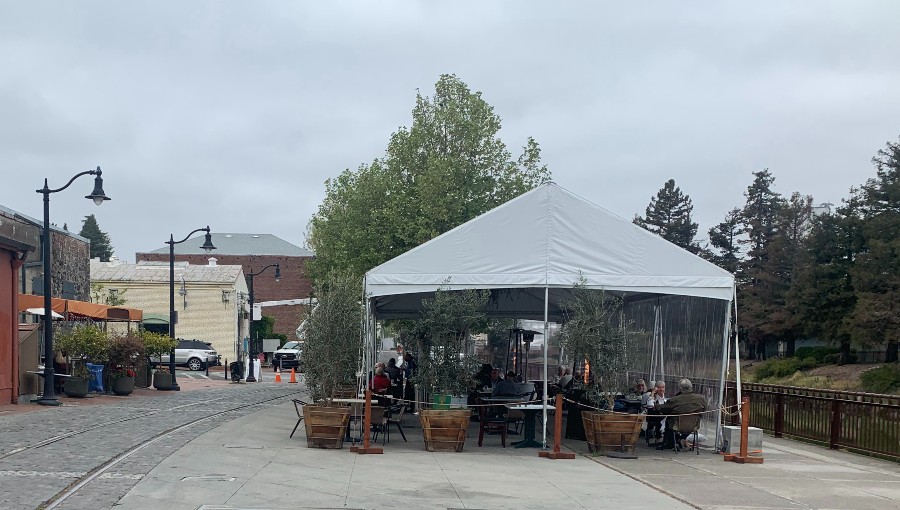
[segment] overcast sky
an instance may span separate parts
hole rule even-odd
[[[163,247],[171,232],[178,238],[208,223],[215,232],[271,233],[302,247],[307,223],[324,196],[324,180],[383,155],[391,132],[410,123],[416,88],[430,95],[440,74],[453,73],[484,96],[503,120],[502,138],[516,155],[528,135],[536,139],[557,183],[628,219],[640,212],[670,177],[692,198],[701,236],[731,208],[742,204],[754,170],[771,169],[777,192],[812,194],[816,202],[840,203],[850,188],[875,175],[869,159],[900,131],[900,1],[772,1],[741,5],[731,2],[412,2],[257,2],[26,2],[0,0],[0,204],[40,219],[43,178],[59,188],[75,173],[101,165],[110,201],[98,208],[82,197],[93,189],[87,176],[51,198],[51,221],[77,232],[85,215],[94,213],[121,260],[134,261],[134,253]]]

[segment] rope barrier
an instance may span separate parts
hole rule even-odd
[[[739,413],[731,413],[727,411],[727,409],[740,407],[740,405],[735,405],[726,407],[721,405],[717,408],[708,410],[690,413],[674,414],[670,415],[658,414],[649,415],[655,418],[658,417],[663,418],[684,416],[699,415],[716,412],[720,410],[730,416],[732,416]],[[584,408],[611,413],[612,414],[618,414],[627,415],[636,413],[628,413],[617,411],[609,411],[605,409],[588,405],[581,402],[578,402],[564,397],[563,400],[570,403]]]
[[[496,402],[480,404],[466,404],[466,407],[470,408],[479,407],[490,407],[500,405],[517,405],[541,403],[542,399],[526,400],[511,400],[515,397],[509,397],[510,400],[502,402]],[[398,398],[387,395],[372,394],[376,400],[379,398],[388,399],[397,404],[416,404],[421,407],[426,406],[447,405],[431,402]],[[507,397],[499,397],[504,399]],[[361,399],[362,397],[357,397]]]

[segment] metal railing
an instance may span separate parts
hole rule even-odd
[[[788,386],[742,383],[742,394],[750,397],[751,413],[751,426],[757,427],[778,437],[799,438],[826,445],[832,449],[845,448],[855,452],[872,454],[900,462],[900,396],[829,390],[821,390]],[[726,385],[725,405],[736,404],[736,390],[734,381],[728,381]],[[732,424],[737,424],[737,416],[732,416]]]

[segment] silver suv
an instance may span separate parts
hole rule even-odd
[[[193,371],[197,371],[205,369],[207,365],[212,366],[220,365],[220,357],[210,344],[197,340],[188,340],[180,339],[176,347],[174,361],[177,366],[185,366]],[[167,365],[169,361],[169,356],[162,356],[162,358],[151,358],[151,364],[156,364]]]

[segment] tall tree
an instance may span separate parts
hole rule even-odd
[[[434,96],[428,97],[417,94],[410,128],[402,127],[391,136],[384,157],[354,171],[346,170],[339,176],[326,182],[326,198],[308,224],[307,242],[317,256],[310,269],[315,278],[333,269],[343,268],[359,275],[371,268],[475,217],[549,179],[550,173],[540,160],[540,148],[532,138],[527,139],[521,155],[514,159],[498,135],[501,125],[500,118],[478,92],[474,92],[454,75],[442,75],[436,84]]]
[[[692,221],[691,215],[693,207],[690,197],[684,194],[675,184],[674,179],[669,179],[652,199],[646,209],[644,217],[637,216],[633,219],[634,223],[693,253],[698,253],[701,249],[694,239],[699,225]]]
[[[867,345],[886,345],[886,362],[897,362],[900,339],[900,143],[888,142],[886,148],[879,151],[873,159],[876,170],[876,177],[870,180],[861,188],[864,244],[863,249],[855,261],[852,273],[857,300],[852,318],[853,335],[858,341]]]
[[[766,358],[766,345],[774,339],[764,326],[772,311],[777,276],[770,265],[770,245],[778,230],[777,218],[783,201],[779,194],[772,190],[774,178],[768,169],[753,173],[754,180],[745,193],[746,203],[742,211],[745,237],[738,242],[747,246],[747,257],[741,265],[742,284],[739,288],[739,303],[743,303],[743,313],[739,315],[740,326],[745,329],[751,349],[751,353],[762,359]]]
[[[98,258],[102,261],[108,261],[113,254],[113,250],[108,233],[101,231],[95,216],[92,214],[85,217],[82,228],[79,235],[90,240],[90,258]]]
[[[711,261],[723,268],[734,274],[738,273],[739,264],[741,257],[739,242],[739,238],[742,232],[742,216],[740,208],[734,208],[725,215],[724,221],[709,229],[708,233],[710,243],[718,252],[713,254]]]

